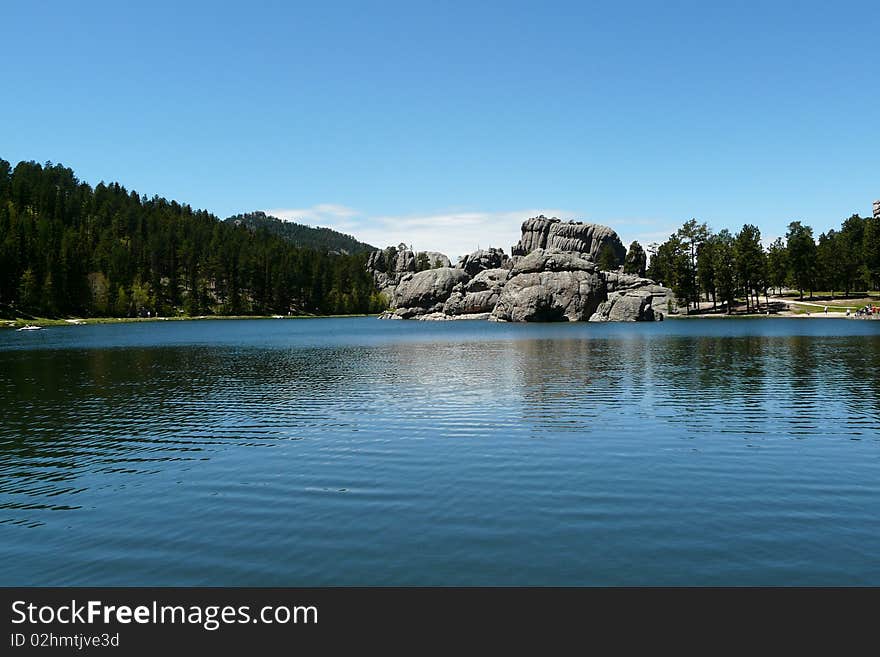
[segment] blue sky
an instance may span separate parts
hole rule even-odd
[[[658,241],[691,216],[718,228],[757,223],[767,240],[783,233],[790,219],[805,220],[821,233],[855,212],[868,214],[880,188],[880,3],[872,2],[497,2],[212,2],[6,2],[0,22],[0,158],[63,162],[89,183],[114,179],[142,193],[162,195],[225,215],[256,209],[343,230],[380,246],[400,241],[457,255],[483,245],[510,247],[524,218],[538,212],[608,224],[628,240]]]

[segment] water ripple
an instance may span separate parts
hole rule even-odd
[[[28,344],[25,334],[0,333],[0,564],[1,584],[386,584],[879,583],[880,509],[880,326],[839,320],[679,322],[623,326],[394,323],[360,319],[292,322],[228,322],[79,327],[53,330]]]

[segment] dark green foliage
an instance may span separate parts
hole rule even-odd
[[[861,270],[863,279],[865,286],[871,289],[876,289],[880,288],[880,217],[864,219],[865,227],[863,235],[862,254],[862,259],[863,265]]]
[[[697,305],[700,297],[700,286],[698,278],[698,257],[703,245],[709,238],[709,232],[706,224],[699,224],[694,220],[690,220],[666,241],[657,248],[647,271],[648,276],[673,289],[677,298],[685,303],[689,310],[691,304]]]
[[[71,170],[60,165],[21,162],[12,170],[7,162],[0,160],[0,312],[7,314],[77,315],[266,314],[332,314],[378,312],[384,304],[365,269],[366,254],[334,255],[322,250],[300,248],[264,228],[253,230],[233,222],[222,222],[207,212],[156,196],[148,199],[115,183],[92,186],[78,181]]]
[[[613,248],[607,243],[600,251],[598,255],[598,266],[601,271],[616,271],[618,268],[618,260]]]
[[[675,267],[675,256],[679,249],[680,245],[680,241],[673,235],[665,242],[658,246],[652,245],[652,249],[651,258],[646,273],[648,277],[667,287],[672,287]]]
[[[768,251],[767,258],[767,279],[768,286],[774,288],[779,292],[786,283],[788,275],[789,266],[787,249],[781,238],[777,238],[771,245]]]
[[[628,250],[624,263],[624,273],[633,274],[644,277],[646,273],[647,263],[647,256],[644,250],[638,241],[633,241]]]
[[[678,299],[683,300],[689,305],[693,296],[692,289],[692,279],[689,260],[689,249],[678,234],[672,234],[669,239],[658,247],[647,271],[649,277],[672,289]]]
[[[761,242],[760,229],[747,223],[736,236],[724,229],[715,236],[705,225],[690,219],[663,244],[651,247],[652,256],[647,271],[649,277],[673,289],[680,302],[688,307],[703,294],[707,298],[727,304],[728,313],[736,298],[745,298],[747,309],[760,309],[760,294],[767,295],[770,287],[780,291],[785,285],[793,285],[802,293],[819,289],[849,293],[855,290],[876,289],[880,280],[880,219],[866,219],[855,214],[844,221],[839,231],[831,230],[820,236],[818,244],[814,241],[812,229],[796,221],[789,225],[785,241],[778,237],[766,252]]]
[[[382,258],[379,264],[379,270],[385,272],[393,270],[398,254],[398,248],[394,246],[389,246],[384,249]]]
[[[755,306],[759,307],[758,298],[760,293],[766,289],[765,283],[766,277],[766,256],[763,249],[760,230],[755,225],[745,224],[735,238],[734,247],[734,263],[738,284],[746,299],[747,310],[751,310],[751,297],[755,298]]]
[[[714,281],[717,297],[726,305],[727,313],[731,311],[737,289],[735,277],[735,239],[727,229],[723,229],[715,236],[713,247],[713,269],[715,276]]]
[[[789,224],[787,235],[787,248],[790,271],[790,280],[799,291],[802,299],[805,290],[813,291],[815,282],[817,267],[817,251],[813,236],[812,228],[803,225],[798,220]]]
[[[877,241],[874,231],[877,219],[862,219],[859,215],[854,215],[843,222],[840,231],[831,230],[819,237],[817,248],[816,285],[824,290],[842,291],[847,295],[857,288],[868,289],[876,280],[876,276],[872,275],[872,262],[878,257],[869,244]],[[880,247],[880,244],[875,244],[874,248]]]
[[[710,297],[713,303],[713,307],[717,307],[717,292],[715,282],[716,271],[715,268],[715,254],[717,242],[717,236],[710,234],[697,248],[697,274],[698,282],[700,287],[706,295],[708,301]]]
[[[847,296],[860,285],[864,266],[863,248],[866,225],[866,221],[857,215],[853,215],[844,222],[838,236],[838,244],[837,249],[840,260],[841,280],[842,288]]]
[[[843,286],[843,264],[841,253],[843,247],[841,235],[832,229],[826,233],[821,234],[816,245],[818,286],[831,291],[832,297],[835,290],[841,290]]]
[[[679,286],[686,299],[688,306],[692,303],[697,306],[699,300],[699,287],[697,269],[697,256],[699,248],[709,238],[709,231],[706,223],[698,224],[695,218],[684,223],[677,233],[687,256],[687,280],[681,280]]]
[[[271,234],[279,236],[285,239],[295,246],[331,253],[346,254],[369,253],[377,249],[373,246],[360,242],[353,237],[325,227],[313,227],[293,222],[284,221],[273,216],[258,211],[229,217],[224,221],[245,226],[253,231],[266,230]]]

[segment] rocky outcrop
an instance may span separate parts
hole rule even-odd
[[[451,263],[448,257],[442,253],[430,251],[420,252],[415,252],[408,248],[406,244],[401,243],[397,246],[371,252],[368,257],[366,265],[367,271],[371,273],[378,289],[391,301],[394,297],[396,287],[405,275],[417,272],[423,254],[427,258],[428,268],[451,267]]]
[[[389,247],[383,250],[374,251],[369,254],[366,265],[367,270],[372,274],[377,287],[389,300],[393,297],[394,289],[404,275],[411,272],[415,272],[416,266],[416,261],[414,253],[406,248],[406,245],[402,244],[397,247]]]
[[[537,249],[553,249],[589,255],[594,261],[598,262],[599,254],[606,246],[611,249],[619,265],[623,263],[627,251],[614,230],[608,227],[598,224],[579,222],[563,222],[557,218],[548,218],[542,215],[537,217],[528,219],[522,224],[522,235],[520,241],[511,248],[512,255],[527,255]]]
[[[607,272],[605,276],[608,298],[598,309],[590,321],[643,321],[662,320],[666,314],[674,311],[676,306],[674,294],[671,289],[656,284],[653,280],[630,274],[615,272]]]
[[[474,252],[463,257],[456,266],[466,271],[470,276],[474,276],[482,271],[491,269],[502,268],[506,265],[509,259],[502,249],[498,248],[490,248],[488,249],[481,249]]]
[[[368,266],[376,278],[387,282],[393,310],[382,314],[383,318],[434,320],[477,319],[518,322],[561,321],[659,321],[676,304],[672,291],[648,279],[616,271],[600,271],[597,260],[602,249],[609,247],[621,263],[626,253],[617,235],[609,228],[593,224],[563,222],[541,216],[523,222],[521,241],[514,247],[516,255],[508,258],[501,249],[479,250],[464,257],[456,267],[447,266],[415,272],[418,258],[404,248],[371,254]],[[398,267],[413,269],[399,272]],[[442,259],[431,263],[442,264]]]
[[[430,251],[416,252],[416,262],[420,259],[423,253],[426,257],[430,268],[449,267],[453,266],[450,260],[444,253]]]
[[[394,314],[405,319],[436,312],[442,312],[444,304],[453,292],[457,285],[464,284],[469,281],[469,277],[463,270],[449,267],[442,267],[404,275],[394,290],[393,298]]]
[[[546,247],[550,228],[553,224],[559,222],[557,218],[550,219],[542,215],[528,219],[524,221],[521,227],[521,237],[518,243],[511,248],[511,252],[512,256],[518,256],[525,255],[537,249],[542,249]]]
[[[650,293],[639,291],[617,292],[609,294],[608,299],[600,304],[595,313],[588,320],[592,322],[615,321],[653,321],[657,319],[662,319],[663,315],[656,315],[651,304],[652,299]]]
[[[530,322],[535,321],[587,321],[606,297],[604,282],[595,264],[577,254],[551,250],[538,249],[521,259],[515,264],[492,313],[491,319],[498,321]]]
[[[459,284],[444,304],[443,313],[451,317],[481,314],[489,315],[495,308],[510,273],[509,269],[499,268],[482,270],[466,284]]]
[[[599,304],[604,293],[601,280],[597,273],[578,272],[553,272],[525,274],[510,279],[492,313],[491,318],[496,321],[530,322],[543,321],[587,321]]]

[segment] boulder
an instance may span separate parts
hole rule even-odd
[[[468,314],[476,312],[485,312],[488,305],[488,312],[491,312],[495,302],[497,302],[497,295],[493,296],[491,292],[487,291],[476,293],[466,293],[462,291],[455,291],[450,296],[445,303],[442,312],[452,315]]]
[[[403,317],[394,313],[394,311],[386,310],[377,316],[378,319],[383,319],[400,320],[404,319]]]
[[[627,290],[641,288],[648,286],[655,285],[653,280],[641,277],[634,274],[627,274],[620,272],[605,272],[606,286],[609,292],[614,292],[622,290]]]
[[[500,291],[506,283],[511,273],[507,268],[497,268],[484,270],[479,273],[470,280],[466,285],[464,289],[468,292],[479,292],[487,290]]]
[[[444,305],[443,312],[448,315],[455,316],[481,314],[488,314],[492,312],[510,272],[505,268],[482,270],[472,279],[465,284],[458,284]]]
[[[590,321],[645,321],[662,320],[669,309],[675,307],[674,295],[671,289],[656,284],[653,280],[632,275],[608,271],[605,275],[608,298],[598,309]]]
[[[654,312],[651,303],[651,293],[636,291],[610,293],[608,299],[602,303],[590,318],[590,322],[621,321],[647,321],[662,320],[662,314]]]
[[[474,276],[482,271],[492,269],[502,268],[508,260],[508,258],[501,248],[491,248],[487,249],[480,249],[463,257],[456,266],[461,269],[467,272],[470,276]]]
[[[468,275],[462,270],[448,267],[443,267],[405,275],[395,288],[393,303],[396,309],[394,313],[406,318],[427,313],[441,311],[444,303],[451,295],[456,285],[466,283],[469,279]]]
[[[618,272],[605,272],[606,286],[609,294],[607,304],[599,308],[592,321],[639,321],[662,320],[666,314],[676,312],[677,304],[672,290],[658,284],[653,280],[635,275]],[[650,313],[641,302],[637,303],[635,299],[646,299]]]
[[[443,307],[443,312],[448,315],[453,316],[480,313],[491,313],[497,303],[499,296],[497,292],[487,290],[483,291],[466,293],[461,292],[453,293],[445,303]]]
[[[492,319],[499,321],[587,321],[606,297],[604,283],[598,271],[575,270],[573,271],[550,271],[519,274],[511,277],[504,287],[492,314]]]

